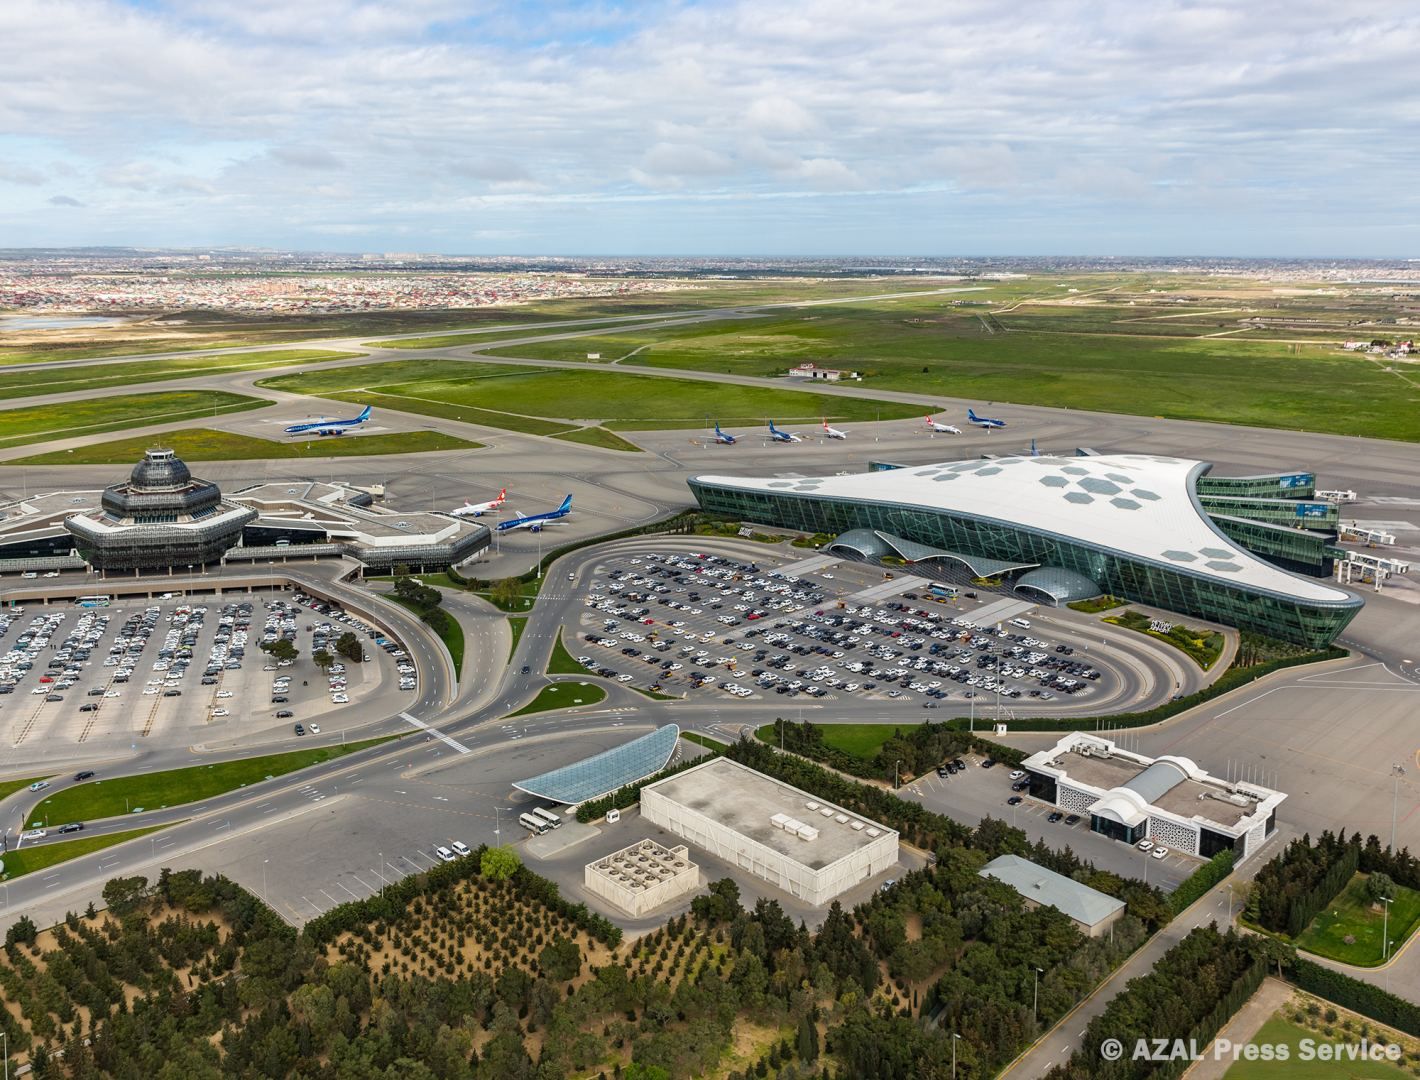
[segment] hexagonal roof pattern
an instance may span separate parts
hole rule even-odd
[[[1210,468],[1203,462],[1155,455],[1123,454],[1087,457],[1015,456],[962,461],[821,478],[811,494],[942,510],[1009,523],[1070,538],[1188,574],[1205,576],[1314,603],[1351,604],[1351,594],[1315,579],[1294,575],[1260,559],[1222,535],[1193,500],[1193,478]],[[733,489],[805,491],[803,481],[706,475],[694,478],[700,483]]]

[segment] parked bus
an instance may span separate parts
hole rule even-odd
[[[934,584],[929,587],[929,593],[934,597],[942,599],[954,599],[958,594],[958,590],[953,587],[941,584]]]
[[[537,808],[530,811],[531,815],[542,821],[550,828],[555,829],[559,828],[562,823],[560,817],[543,808]]]
[[[523,813],[518,820],[521,825],[535,834],[540,835],[548,830],[550,827],[541,819],[527,813]]]
[[[75,602],[78,606],[87,608],[106,607],[110,605],[112,598],[107,595],[90,595],[78,597]]]

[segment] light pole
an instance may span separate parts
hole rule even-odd
[[[381,880],[380,893],[382,899],[385,880],[383,871],[385,867],[382,851],[379,851],[379,856],[381,864],[379,876]]]
[[[1388,959],[1389,950],[1388,927],[1388,914],[1393,898],[1379,897],[1385,906],[1383,910],[1383,963]]]
[[[1392,763],[1391,772],[1393,779],[1393,804],[1391,837],[1388,852],[1394,851],[1396,828],[1398,792],[1398,780],[1406,773],[1404,767],[1398,763]]]
[[[1033,966],[1033,978],[1034,982],[1033,997],[1033,1029],[1038,1025],[1038,977],[1040,973],[1043,973],[1043,969]]]
[[[960,1038],[960,1035],[956,1033],[952,1033],[952,1046],[953,1050],[952,1071],[953,1079],[956,1075],[957,1042]]]
[[[8,1037],[7,1032],[0,1030],[0,1039],[4,1039],[4,1080],[9,1080],[8,1063]]]
[[[899,769],[901,761],[898,758],[895,762],[895,776],[894,789],[896,790],[900,785],[900,773]]]

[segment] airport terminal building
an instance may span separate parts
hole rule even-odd
[[[1209,463],[1147,454],[1095,455],[1083,456],[1013,456],[966,460],[922,466],[886,467],[855,475],[784,478],[697,476],[687,481],[701,508],[760,524],[837,536],[829,548],[851,558],[903,560],[928,577],[964,572],[974,578],[999,578],[1037,602],[1056,604],[1107,594],[1318,648],[1330,643],[1362,607],[1359,596],[1293,570],[1308,564],[1325,574],[1324,531],[1308,527],[1326,518],[1306,497],[1314,487],[1312,475],[1211,479]],[[1290,509],[1293,525],[1280,521]]]

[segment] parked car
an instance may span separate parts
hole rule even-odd
[[[1023,802],[1023,797],[1019,795],[1013,795],[1007,801],[1007,805],[1013,806],[1018,805]]]
[[[1056,823],[1064,819],[1064,814],[1058,811],[1054,811],[1049,815],[1047,819],[1049,823]]]

